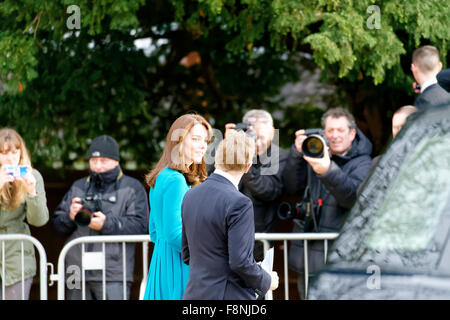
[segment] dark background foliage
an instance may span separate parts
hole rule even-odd
[[[91,138],[101,134],[110,134],[118,140],[124,165],[130,169],[149,168],[159,157],[165,136],[172,121],[185,112],[195,112],[205,116],[215,128],[223,130],[225,123],[240,121],[245,111],[252,108],[264,108],[274,115],[276,128],[280,129],[280,144],[287,149],[292,142],[295,130],[306,127],[318,127],[323,109],[338,106],[348,107],[355,116],[359,126],[374,143],[374,155],[381,152],[390,137],[390,120],[394,110],[414,101],[410,63],[411,52],[420,45],[433,44],[439,49],[444,66],[448,63],[450,5],[444,1],[401,1],[273,0],[206,0],[200,1],[168,0],[102,0],[92,1],[5,0],[0,3],[0,126],[12,126],[23,135],[31,152],[34,165],[41,168],[85,168],[84,156]],[[313,74],[320,74],[320,83],[332,88],[331,93],[321,94],[313,88],[309,90],[310,95],[296,101],[283,94],[285,85],[306,82]],[[76,4],[80,10],[80,30],[69,30],[66,22],[74,17],[66,8]],[[373,29],[366,22],[375,16],[367,10],[373,4],[380,8],[380,27]],[[150,39],[152,51],[146,52],[135,47],[135,39]]]

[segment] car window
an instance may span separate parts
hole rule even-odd
[[[450,133],[443,135],[436,135],[422,139],[414,149],[412,154],[407,157],[405,162],[401,167],[396,177],[392,183],[384,201],[374,216],[373,223],[366,238],[366,247],[373,250],[389,250],[416,251],[426,249],[437,229],[440,222],[450,195]]]

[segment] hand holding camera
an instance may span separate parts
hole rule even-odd
[[[75,221],[75,217],[82,207],[82,205],[81,198],[77,197],[76,197],[72,199],[72,202],[70,208],[69,216],[72,221]]]
[[[69,215],[71,220],[76,222],[80,226],[87,226],[92,229],[98,231],[102,229],[105,221],[106,217],[101,211],[100,201],[89,196],[85,197],[87,198],[82,199],[78,197],[73,198],[71,203]]]
[[[306,129],[308,130],[301,129],[296,132],[295,146],[297,150],[302,153],[304,158],[311,166],[314,171],[318,174],[325,174],[328,170],[331,164],[331,159],[330,159],[328,143],[327,139],[324,137],[323,130],[319,129]]]
[[[27,191],[29,195],[34,196],[32,197],[36,196],[36,180],[32,173],[31,174],[32,170],[31,167],[27,167],[27,173],[22,177],[21,177],[17,179],[22,179],[25,185]]]
[[[7,183],[13,182],[15,179],[14,177],[9,174],[8,173],[5,169],[4,166],[1,171],[0,169],[0,189]]]
[[[233,131],[243,131],[257,143],[257,137],[252,124],[240,123],[236,124],[232,123],[227,123],[225,126],[225,138]],[[255,154],[254,156],[256,157],[257,150],[255,148]]]
[[[236,124],[232,123],[227,123],[225,126],[225,132],[224,137],[226,138],[229,133],[233,130],[235,130]]]
[[[0,188],[2,188],[5,183],[13,182],[16,180],[21,180],[24,184],[27,191],[31,196],[36,196],[35,184],[36,186],[36,180],[32,173],[32,167],[25,165],[3,165],[0,175]]]
[[[329,169],[331,165],[331,157],[330,159],[328,148],[324,148],[323,151],[324,154],[322,158],[317,158],[304,155],[304,159],[309,163],[315,173],[322,175],[326,173]]]
[[[227,135],[231,130],[242,131],[244,131],[246,134],[256,141],[256,134],[254,130],[253,125],[244,123],[240,123],[236,124],[232,123],[227,123],[225,126],[225,139]]]

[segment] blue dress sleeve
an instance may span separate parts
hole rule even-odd
[[[168,178],[163,198],[163,208],[164,219],[162,235],[167,241],[176,251],[181,253],[182,222],[181,215],[181,209],[182,201],[186,192],[190,189],[189,188],[183,176],[178,173]]]

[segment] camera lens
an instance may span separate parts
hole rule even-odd
[[[318,135],[312,135],[307,137],[304,141],[302,145],[302,150],[304,155],[315,158],[319,158],[323,157],[324,145],[324,140]]]
[[[283,220],[290,219],[292,219],[291,205],[290,204],[286,202],[282,202],[279,206],[278,213],[279,218]]]
[[[82,208],[75,216],[75,221],[78,225],[82,226],[86,226],[90,224],[91,218],[91,213],[88,209],[84,208]]]

